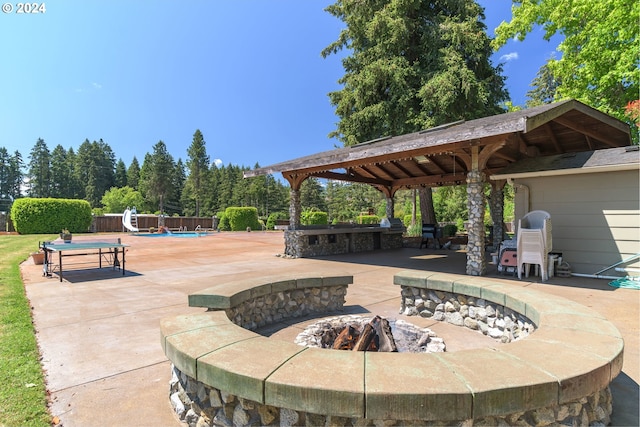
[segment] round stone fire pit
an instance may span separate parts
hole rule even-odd
[[[208,311],[162,319],[161,334],[163,350],[173,364],[169,398],[179,418],[190,425],[229,426],[261,425],[278,426],[311,425],[359,426],[370,425],[531,425],[609,425],[612,406],[609,384],[621,372],[624,344],[620,332],[597,312],[569,300],[525,288],[481,278],[420,271],[405,271],[394,276],[394,284],[401,286],[401,312],[414,312],[467,328],[494,338],[497,344],[487,348],[437,353],[337,351],[313,348],[261,335],[253,331],[271,323],[312,315],[318,319],[343,308],[345,291],[353,277],[261,278],[225,283],[189,296],[190,306],[207,307]]]
[[[350,326],[361,332],[375,317],[368,316],[346,315],[322,319],[306,327],[296,338],[294,342],[299,345],[329,349],[333,347],[336,339],[344,329]],[[421,328],[400,319],[387,319],[392,333],[397,352],[423,353],[444,352],[446,347],[443,339],[438,337],[435,333],[428,328]]]

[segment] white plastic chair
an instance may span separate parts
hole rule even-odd
[[[524,266],[525,270],[525,277],[529,277],[529,269],[531,264],[535,265],[540,267],[542,281],[548,280],[548,253],[545,249],[545,244],[543,236],[543,230],[535,229],[519,229],[517,243],[517,260],[518,278],[521,279]]]
[[[538,229],[543,231],[544,246],[547,253],[552,251],[552,237],[551,216],[548,212],[541,210],[535,210],[528,213],[521,218],[518,223],[518,234],[521,229]]]

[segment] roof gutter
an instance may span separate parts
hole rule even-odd
[[[534,171],[509,174],[495,174],[490,176],[490,180],[518,179],[523,178],[532,178],[556,176],[561,176],[582,174],[589,173],[614,172],[640,169],[640,164],[636,163],[627,163],[629,164],[624,164],[601,166],[587,167],[581,168],[563,169],[540,171]]]

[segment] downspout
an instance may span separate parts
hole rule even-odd
[[[525,214],[529,212],[530,206],[529,200],[530,194],[529,186],[528,188],[526,185],[515,183],[513,179],[511,178],[507,178],[507,182],[517,191],[519,189],[523,190],[525,192],[524,199],[525,204],[524,208]]]

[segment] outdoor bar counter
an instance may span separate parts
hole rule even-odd
[[[314,227],[302,227],[298,229],[284,231],[285,241],[285,254],[294,257],[309,257],[391,249],[397,249],[402,247],[402,238],[404,229],[400,227],[381,227],[377,225],[336,225],[338,226]]]

